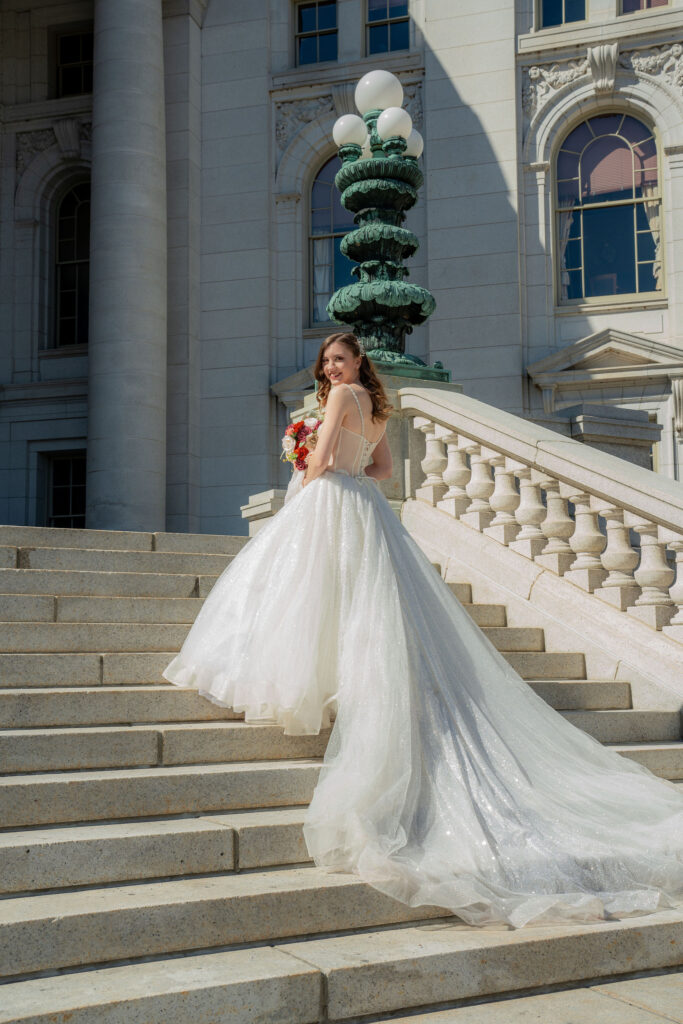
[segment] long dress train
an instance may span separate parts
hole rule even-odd
[[[305,823],[305,841],[317,865],[355,873],[376,888],[409,905],[440,905],[472,924],[592,920],[609,915],[653,911],[683,898],[683,798],[674,788],[572,726],[533,692],[479,630],[393,513],[375,482],[364,474],[375,446],[343,426],[332,467],[303,489],[296,473],[284,507],[243,549],[215,584],[180,652],[163,674],[174,684],[194,687],[212,700],[245,712],[246,721],[277,721],[289,734],[316,734],[337,711],[321,774]]]

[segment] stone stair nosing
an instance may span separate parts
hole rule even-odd
[[[235,553],[210,554],[176,551],[140,551],[61,547],[57,548],[37,547],[33,548],[16,548],[14,564],[2,562],[3,567],[36,570],[83,570],[113,572],[158,573],[209,575],[221,573],[235,557]]]
[[[120,1024],[134,1019],[151,1024],[183,1024],[208,1019],[214,1024],[231,1024],[258,1019],[259,1024],[333,1024],[372,1017],[387,1019],[413,1010],[496,997],[630,974],[636,959],[644,971],[661,971],[679,965],[683,950],[683,918],[676,911],[664,911],[637,921],[621,921],[515,930],[471,929],[452,919],[425,920],[406,925],[241,949],[203,951],[189,957],[163,957],[4,984],[0,1024],[43,1024],[57,1020],[78,1024]]]
[[[32,569],[0,568],[0,592],[4,594],[21,595],[76,596],[174,598],[206,597],[218,576],[214,574],[140,572],[64,569]]]
[[[0,546],[19,548],[48,548],[89,549],[154,552],[209,553],[224,553],[233,554],[240,550],[249,540],[246,536],[231,535],[120,531],[0,525]]]

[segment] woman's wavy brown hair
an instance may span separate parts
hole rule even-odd
[[[361,357],[361,351],[358,339],[354,334],[342,332],[330,335],[323,341],[317,357],[314,369],[314,376],[318,383],[318,402],[321,407],[325,407],[331,387],[331,383],[325,375],[323,368],[323,360],[326,349],[336,341],[346,345],[353,355],[362,359],[359,370],[360,383],[368,392],[372,401],[372,421],[383,422],[390,417],[393,407],[388,401],[383,385],[376,372],[372,363],[364,353]]]

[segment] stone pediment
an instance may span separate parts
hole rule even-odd
[[[542,391],[544,411],[550,415],[558,408],[580,401],[630,404],[648,389],[653,393],[674,394],[678,430],[683,410],[680,399],[683,394],[683,350],[650,338],[608,328],[571,344],[552,354],[527,366],[528,375]]]

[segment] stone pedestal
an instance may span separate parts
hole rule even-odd
[[[167,332],[165,124],[161,0],[94,0],[94,63],[89,388],[87,527],[97,529],[161,531],[165,529],[166,450],[166,344]]]

